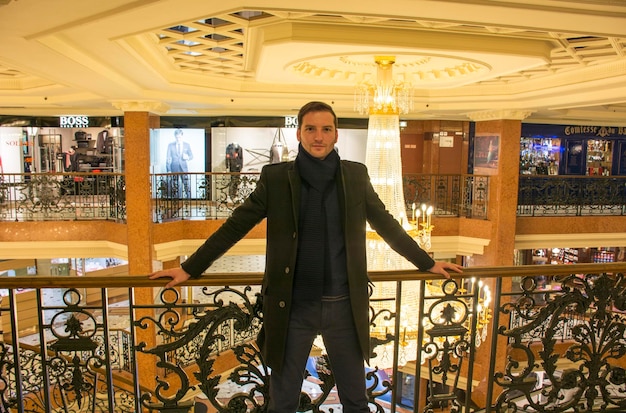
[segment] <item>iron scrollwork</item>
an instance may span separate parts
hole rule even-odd
[[[187,402],[190,394],[202,393],[205,402],[211,405],[216,411],[225,413],[266,412],[269,393],[269,369],[255,341],[262,322],[262,306],[260,293],[253,294],[250,286],[241,290],[226,287],[213,290],[204,287],[203,294],[209,302],[181,304],[178,292],[171,289],[162,290],[159,299],[163,304],[155,308],[156,316],[144,316],[135,321],[135,326],[142,329],[155,328],[159,341],[151,347],[146,342],[137,343],[136,351],[154,356],[159,374],[154,392],[142,394],[141,403],[144,407],[157,411],[189,411],[193,405]],[[322,407],[335,385],[332,368],[326,354],[315,358],[314,373],[316,377],[315,383],[321,391],[315,397],[305,392],[301,392],[299,411],[323,412]],[[371,371],[368,375],[370,402],[376,405],[378,413],[384,411],[375,398],[390,391],[392,385],[388,382],[380,384]],[[234,366],[226,379],[216,367],[217,358],[231,352],[235,359]],[[225,387],[230,390],[222,392]]]
[[[470,320],[471,312],[467,302],[458,296],[459,288],[455,281],[448,279],[441,284],[441,297],[434,297],[425,316],[427,320],[426,325],[431,326],[424,331],[429,338],[424,344],[423,353],[428,362],[430,384],[440,382],[450,390],[446,392],[437,394],[432,392],[427,399],[427,404],[424,411],[433,412],[435,408],[450,405],[450,412],[461,412],[464,401],[458,399],[460,373],[463,367],[463,360],[467,358],[471,350],[467,325]]]
[[[527,277],[521,282],[522,292],[517,300],[502,307],[502,313],[521,319],[514,328],[500,327],[500,334],[509,338],[511,350],[504,371],[496,373],[495,382],[504,388],[495,406],[498,412],[512,412],[533,410],[538,412],[591,411],[626,411],[626,369],[618,362],[626,353],[626,326],[624,320],[626,309],[626,280],[622,273],[614,275],[571,275],[561,281],[561,291],[548,296],[545,305],[537,306],[534,298],[539,293],[533,280]],[[540,368],[545,372],[544,385],[540,384],[536,371]],[[571,333],[566,337],[562,334],[565,323],[570,325]],[[573,315],[577,316],[577,322],[572,326],[571,320]],[[560,350],[559,345],[566,347]],[[539,349],[534,351],[537,344]]]
[[[218,412],[230,412],[263,411],[268,392],[267,369],[262,356],[250,336],[250,331],[258,331],[261,315],[259,295],[254,301],[250,296],[251,287],[247,287],[242,291],[225,287],[212,292],[205,288],[203,293],[211,299],[211,304],[179,305],[179,294],[174,290],[168,289],[161,292],[162,310],[158,317],[145,316],[135,322],[136,327],[145,329],[152,325],[156,328],[162,341],[149,349],[145,342],[138,344],[137,351],[154,355],[157,359],[156,367],[163,370],[163,377],[157,378],[157,385],[153,394],[142,394],[142,404],[147,408],[162,411],[186,405],[183,401],[186,395],[197,387],[203,392],[209,402]],[[247,392],[239,391],[226,400],[219,397],[219,386],[222,381],[222,376],[215,373],[214,365],[216,357],[229,349],[232,350],[238,362],[238,366],[230,373],[229,380]],[[187,364],[195,364],[196,370],[193,375],[198,384],[193,384],[185,369]],[[178,389],[173,393],[168,391],[172,382],[178,383]],[[185,321],[184,313],[191,308],[191,316]],[[247,339],[237,339],[238,334],[241,338],[247,335]],[[172,381],[171,375],[177,378]]]

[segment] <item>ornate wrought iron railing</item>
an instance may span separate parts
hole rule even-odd
[[[0,176],[0,221],[112,220],[126,222],[126,187],[124,174],[102,173],[47,173],[43,174],[4,174]],[[258,173],[189,173],[185,174],[155,174],[151,176],[154,222],[161,222],[176,219],[221,219],[229,216],[233,209],[240,205],[255,187]],[[520,175],[517,216],[626,215],[626,177],[577,177]],[[489,177],[474,175],[445,175],[417,174],[403,176],[407,216],[411,215],[412,203],[433,205],[435,216],[466,217],[487,220]]]
[[[407,205],[407,216],[410,216],[413,203],[418,207],[422,204],[432,205],[434,209],[434,215],[442,217],[462,217],[480,219],[487,219],[489,180],[489,176],[473,175],[459,175],[409,174],[403,176],[403,184],[405,201]]]
[[[227,173],[195,174],[156,174],[152,176],[153,181],[155,210],[155,223],[170,219],[221,218],[229,216],[233,209],[243,202],[254,189],[259,173]],[[469,217],[483,219],[487,219],[487,207],[488,177],[471,175],[444,175],[417,174],[403,176],[407,216],[410,216],[412,203],[433,205],[435,216]]]
[[[517,216],[570,216],[593,215],[626,215],[626,177],[548,176],[526,175],[520,175],[519,184]]]
[[[233,210],[245,200],[255,188],[260,173],[221,173],[155,174],[151,176],[152,182],[154,210],[153,222],[161,222],[174,219],[220,219],[230,216]]]
[[[373,283],[370,312],[372,361],[367,370],[370,410],[380,412],[431,412],[440,407],[459,412],[553,412],[622,411],[626,410],[626,278],[626,263],[468,268],[461,278],[450,280],[433,279],[431,274],[407,271],[369,273]],[[0,348],[0,410],[8,412],[192,412],[199,404],[219,412],[266,411],[269,371],[257,349],[254,340],[262,322],[258,290],[262,275],[257,273],[212,274],[190,282],[180,290],[144,291],[164,285],[145,276],[111,277],[104,288],[100,277],[9,277],[0,279],[2,334]],[[321,350],[311,356],[301,401],[301,411],[335,411],[332,368]],[[127,286],[127,305],[108,306],[108,290]],[[35,329],[23,330],[20,326],[30,310],[39,318]],[[540,289],[534,281],[538,275],[551,279],[551,288]],[[144,303],[136,297],[156,297]]]
[[[47,221],[70,220],[105,220],[126,221],[126,197],[125,178],[123,174],[107,173],[33,173],[29,174],[0,174],[0,221]]]

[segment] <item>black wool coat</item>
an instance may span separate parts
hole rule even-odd
[[[202,246],[181,265],[193,277],[198,277],[216,260],[265,218],[267,219],[266,250],[266,265],[262,288],[264,324],[259,343],[266,362],[272,369],[278,370],[282,367],[290,309],[292,304],[292,288],[296,264],[300,207],[301,181],[294,161],[264,166],[256,188],[246,200],[218,230],[208,238]],[[338,193],[345,243],[350,299],[363,357],[366,361],[369,356],[369,303],[366,246],[366,222],[397,252],[421,270],[429,270],[434,264],[432,258],[418,246],[389,212],[372,187],[365,165],[355,162],[342,160],[338,177]]]

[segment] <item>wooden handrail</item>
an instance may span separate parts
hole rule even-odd
[[[111,277],[91,276],[87,275],[79,277],[67,276],[28,276],[0,277],[0,289],[29,288],[79,288],[162,287],[167,283],[166,279],[150,280],[147,275],[118,276]],[[494,278],[501,277],[506,278],[524,276],[556,276],[561,275],[595,273],[615,273],[626,272],[626,262],[617,262],[613,263],[592,263],[563,265],[490,266],[465,268],[463,274],[452,273],[453,278]],[[197,279],[191,279],[181,285],[188,286],[224,286],[247,285],[261,285],[263,273],[240,273],[230,272],[209,274]],[[370,279],[375,282],[442,279],[441,275],[415,270],[395,270],[391,271],[373,271],[369,272]]]

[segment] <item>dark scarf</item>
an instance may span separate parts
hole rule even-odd
[[[300,206],[299,241],[293,292],[294,299],[307,300],[316,300],[321,299],[324,287],[325,273],[329,267],[327,232],[327,213],[324,201],[335,184],[335,177],[339,164],[339,157],[336,151],[332,151],[325,159],[321,160],[313,157],[300,145],[298,155],[295,162],[302,180],[302,194]]]

